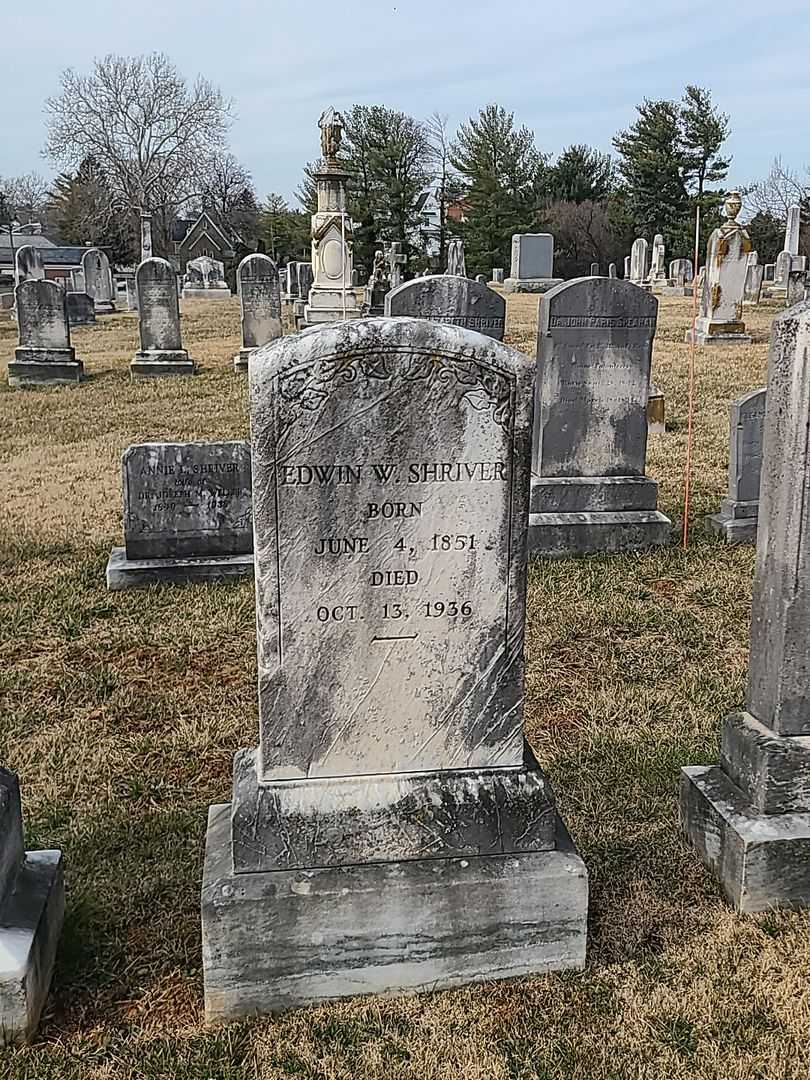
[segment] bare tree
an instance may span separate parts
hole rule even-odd
[[[784,165],[780,157],[776,157],[767,178],[746,188],[744,197],[746,208],[751,214],[766,213],[782,219],[786,219],[788,207],[799,203],[803,208],[803,217],[807,211],[810,200],[810,169],[806,169],[806,176],[802,177]]]
[[[439,210],[439,267],[445,266],[448,235],[448,207],[459,198],[462,190],[462,181],[451,165],[451,139],[448,129],[448,116],[436,112],[423,124],[428,142],[428,158],[434,171],[435,193],[436,200]]]
[[[214,210],[223,222],[239,233],[255,232],[258,216],[258,205],[251,175],[230,151],[217,151],[204,163],[200,180],[201,197],[200,202],[201,208]]]
[[[167,197],[175,207],[195,196],[193,178],[200,176],[200,163],[223,146],[230,119],[231,105],[209,81],[199,77],[191,87],[165,55],[159,53],[131,58],[110,55],[96,62],[91,75],[81,75],[68,68],[62,75],[60,96],[47,99],[48,129],[46,152],[51,159],[74,169],[89,157],[98,164],[113,195],[123,204],[137,210],[158,211],[164,208]]]
[[[42,220],[46,214],[49,192],[49,184],[38,172],[32,172],[14,177],[0,178],[0,190],[3,194],[14,218],[21,224]]]

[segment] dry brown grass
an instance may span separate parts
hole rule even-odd
[[[716,509],[725,488],[729,400],[763,382],[771,308],[747,314],[755,345],[723,352],[699,349],[693,546],[644,554],[535,566],[531,572],[527,646],[527,730],[557,786],[561,807],[589,866],[593,890],[588,971],[410,998],[358,1000],[208,1032],[202,1023],[198,891],[206,807],[228,798],[232,752],[256,741],[253,598],[250,584],[107,594],[103,570],[110,546],[120,541],[120,453],[130,441],[246,436],[245,384],[230,368],[238,342],[237,306],[196,303],[184,311],[184,339],[203,370],[197,379],[130,384],[126,368],[137,341],[135,317],[121,314],[74,335],[91,379],[78,388],[0,393],[0,698],[0,760],[21,772],[29,845],[63,847],[67,858],[68,911],[51,1001],[36,1045],[0,1060],[0,1076],[30,1080],[123,1080],[127,1078],[318,1078],[324,1080],[535,1080],[550,1078],[797,1080],[810,1073],[810,914],[779,914],[742,919],[732,914],[676,830],[678,766],[714,759],[717,725],[743,697],[753,551],[727,548],[701,534],[701,516]],[[648,471],[661,482],[661,509],[679,519],[685,438],[688,301],[663,299],[655,355],[655,380],[666,393],[670,432],[651,440]],[[533,354],[536,297],[509,299],[509,340]],[[15,328],[0,321],[0,356],[11,356]]]

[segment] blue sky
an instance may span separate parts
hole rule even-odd
[[[732,116],[732,181],[739,184],[765,176],[775,155],[798,170],[810,163],[810,62],[810,3],[806,0],[773,0],[642,2],[635,0],[466,0],[356,0],[346,3],[311,0],[140,0],[136,2],[39,0],[35,3],[7,5],[0,37],[0,69],[6,75],[0,155],[0,175],[53,170],[40,156],[44,135],[43,99],[58,90],[60,71],[67,66],[87,71],[96,56],[165,51],[189,79],[202,72],[235,101],[231,148],[252,173],[260,198],[274,190],[291,197],[304,163],[318,156],[317,118],[324,106],[381,103],[422,118],[437,110],[447,114],[453,127],[492,100],[504,105],[536,133],[538,147],[553,154],[574,141],[609,150],[613,133],[632,122],[635,104],[645,97],[679,97],[685,83],[709,86],[718,105]]]

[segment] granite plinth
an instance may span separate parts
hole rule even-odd
[[[618,511],[655,510],[657,505],[657,482],[645,476],[589,477],[580,476],[564,477],[542,477],[535,474],[531,480],[530,509],[532,513],[575,513]]]
[[[185,350],[151,350],[137,352],[130,364],[130,372],[131,378],[147,378],[167,376],[177,376],[194,375],[196,371],[196,365]]]
[[[15,353],[15,360],[8,363],[8,383],[13,387],[30,385],[59,384],[77,384],[83,379],[83,362],[76,360],[73,348],[55,349],[16,348]]]
[[[557,818],[551,786],[527,746],[523,767],[312,778],[259,783],[255,750],[242,750],[235,756],[232,813],[233,868],[236,874],[431,858],[468,857],[554,849]]]
[[[106,571],[107,588],[112,592],[155,584],[216,581],[253,575],[254,558],[252,553],[226,556],[214,556],[194,558],[148,559],[127,559],[124,547],[112,548]]]
[[[769,815],[810,812],[810,736],[780,736],[775,734],[748,712],[733,713],[725,720],[721,741],[721,767],[756,812]]]
[[[802,908],[810,905],[810,813],[761,814],[748,803],[720,766],[694,766],[681,769],[680,811],[683,831],[732,904],[739,912],[748,914],[780,908]]]
[[[611,553],[646,549],[650,547],[667,545],[671,541],[672,521],[659,511],[611,511],[578,513],[531,513],[529,517],[528,546],[530,557],[566,557],[597,553]]]
[[[230,300],[232,295],[230,289],[226,288],[197,288],[184,286],[181,294],[183,299],[228,300]]]
[[[696,329],[694,339],[695,345],[731,345],[750,344],[753,340],[752,336],[743,332],[733,331],[726,332],[719,329],[707,331]],[[688,329],[685,333],[685,343],[690,344],[693,338],[692,330]]]
[[[0,1045],[27,1042],[35,1033],[50,984],[58,940],[63,921],[65,904],[62,856],[60,851],[27,852],[12,889],[0,911]]]
[[[372,993],[414,993],[487,980],[584,967],[588,892],[587,871],[560,821],[555,851],[459,858],[436,858],[302,870],[233,874],[229,804],[210,807],[202,891],[202,923],[206,1018],[210,1023],[294,1008],[314,1003]]]
[[[508,294],[521,293],[544,293],[549,291],[553,288],[562,283],[565,279],[554,278],[522,279],[508,278],[503,281],[502,285],[504,293]]]
[[[116,303],[111,300],[96,300],[94,302],[94,310],[96,315],[105,314],[111,314],[117,311]]]
[[[743,543],[756,543],[758,523],[757,517],[741,518],[727,515],[722,510],[718,513],[706,516],[704,522],[707,529],[715,534],[723,536],[726,542],[730,544]]]

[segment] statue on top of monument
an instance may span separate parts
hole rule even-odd
[[[717,258],[719,264],[728,252],[731,240],[736,236],[740,236],[740,252],[747,254],[752,251],[752,245],[749,235],[743,226],[736,220],[742,208],[742,200],[739,191],[732,191],[727,195],[724,205],[724,212],[727,218],[718,229]]]
[[[322,113],[319,122],[319,126],[321,134],[321,147],[324,160],[328,163],[337,163],[337,156],[339,152],[344,124],[341,114],[331,107]]]

